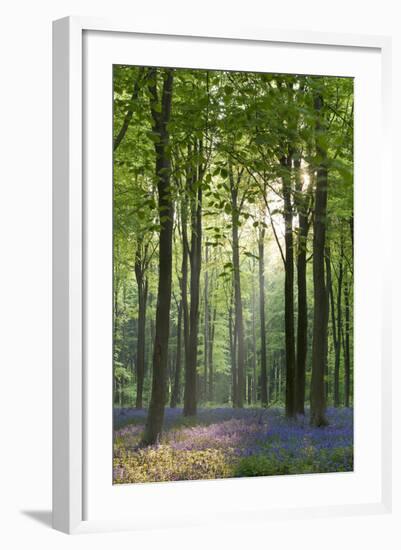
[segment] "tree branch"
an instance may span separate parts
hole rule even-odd
[[[133,93],[132,94],[127,112],[124,118],[124,120],[121,128],[113,142],[113,151],[117,151],[116,150],[125,136],[132,118],[134,110],[134,103],[137,101],[141,87],[141,86],[148,76],[144,67],[140,67],[138,75],[134,85]]]

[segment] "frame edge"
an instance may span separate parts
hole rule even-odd
[[[53,23],[53,48],[52,71],[53,100],[52,111],[53,152],[52,156],[53,204],[53,238],[52,251],[53,291],[52,321],[53,331],[52,371],[53,375],[53,425],[52,429],[53,441],[53,487],[52,491],[53,509],[53,528],[68,533],[73,532],[82,522],[82,229],[82,116],[81,90],[82,86],[81,63],[82,51],[81,42],[82,30],[76,19],[64,18]]]

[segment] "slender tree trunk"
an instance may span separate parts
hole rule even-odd
[[[208,383],[209,361],[209,345],[210,347],[209,339],[210,335],[209,320],[209,306],[208,299],[209,291],[208,256],[208,245],[206,242],[205,247],[205,262],[204,285],[204,395],[206,400],[208,396]]]
[[[208,384],[209,382],[208,389],[208,398],[211,403],[214,399],[214,373],[213,354],[214,344],[215,330],[215,326],[217,311],[216,305],[213,310],[213,314],[211,320],[210,332],[209,341],[209,357],[208,361],[209,369]]]
[[[145,345],[146,333],[145,329],[146,323],[146,311],[147,293],[148,283],[145,279],[139,300],[138,330],[137,351],[137,360],[136,364],[137,384],[136,408],[140,410],[143,406],[143,391],[145,367]]]
[[[281,166],[283,170],[284,221],[285,223],[285,336],[286,358],[286,386],[285,405],[286,417],[293,417],[295,414],[295,343],[294,320],[294,265],[293,242],[293,216],[291,192],[291,155],[281,158]]]
[[[259,272],[259,296],[260,318],[261,353],[260,357],[261,363],[261,386],[260,390],[261,394],[261,403],[264,408],[268,405],[268,382],[267,371],[266,348],[266,337],[265,314],[265,276],[264,247],[265,229],[262,225],[260,232],[258,246],[259,258],[258,262]]]
[[[279,359],[278,368],[278,392],[279,398],[281,401],[283,391],[282,390],[282,380],[283,364],[283,360],[285,356],[285,352],[284,354],[282,353]]]
[[[333,288],[332,278],[331,261],[331,254],[330,247],[326,247],[326,255],[325,259],[326,271],[326,278],[328,295],[329,317],[331,312],[332,337],[335,356],[334,380],[333,387],[333,403],[336,407],[336,370],[337,348],[337,329],[335,313],[335,306]]]
[[[119,331],[119,321],[120,311],[118,305],[119,283],[119,278],[117,274],[114,276],[113,295],[113,360],[115,363],[118,359],[117,346],[117,339]],[[120,382],[117,381],[116,377],[114,377],[115,381],[114,386],[114,402],[121,407],[121,399]]]
[[[350,355],[350,309],[349,288],[348,275],[344,279],[344,288],[345,310],[345,332],[344,351],[345,349],[344,358],[345,359],[344,364],[345,369],[344,376],[344,397],[345,407],[350,407],[350,376],[351,372]]]
[[[337,288],[337,333],[335,353],[335,362],[334,385],[334,406],[338,407],[340,403],[339,381],[340,365],[341,347],[342,325],[342,294],[343,272],[343,243],[341,238],[340,253],[340,257],[338,273]]]
[[[181,370],[181,350],[182,346],[181,343],[182,321],[182,300],[181,300],[178,307],[177,332],[176,362],[175,366],[174,377],[174,382],[171,399],[170,406],[172,408],[176,408],[178,403],[180,402],[180,392]]]
[[[233,235],[233,255],[234,277],[235,301],[235,322],[237,346],[236,354],[237,358],[237,406],[241,408],[243,405],[245,378],[245,366],[244,343],[244,338],[243,315],[240,276],[239,251],[238,229],[233,223],[232,237]]]
[[[149,353],[149,365],[148,372],[152,374],[153,362],[154,349],[155,337],[155,319],[151,317],[149,324],[150,332]]]
[[[307,338],[308,330],[307,286],[306,274],[307,266],[306,258],[308,231],[309,225],[304,203],[299,212],[298,254],[297,257],[297,275],[298,297],[297,343],[296,381],[295,398],[295,408],[297,414],[304,414],[306,364],[308,340]]]
[[[256,404],[256,365],[257,359],[256,336],[256,308],[255,289],[255,285],[254,276],[253,274],[252,287],[252,376],[253,380],[252,391],[252,403]],[[255,261],[254,263],[254,271],[255,269]]]
[[[114,320],[113,327],[113,337],[114,349],[115,347],[117,342],[117,338],[119,327],[119,315],[120,313],[118,305],[119,280],[119,277],[116,275],[114,278],[114,283],[113,294],[114,292],[113,301],[113,307],[114,317],[113,322]]]
[[[352,256],[353,258],[354,248],[354,218],[353,214],[352,214],[349,219],[350,234],[351,238],[352,248]]]
[[[236,364],[237,370],[237,401],[236,406],[242,409],[244,400],[245,388],[245,351],[243,315],[240,274],[239,246],[238,225],[239,221],[238,198],[238,181],[236,186],[231,165],[229,167],[232,215],[232,241],[233,267],[234,287],[235,309],[235,323],[237,342],[237,360]]]
[[[143,391],[145,367],[146,325],[146,310],[147,304],[148,282],[145,276],[145,267],[144,265],[145,259],[142,255],[142,251],[138,245],[135,257],[135,274],[137,283],[138,301],[138,326],[137,345],[136,368],[137,387],[135,407],[140,410],[143,406]]]
[[[192,416],[196,415],[197,409],[197,355],[199,312],[199,288],[201,265],[202,222],[202,188],[200,184],[201,179],[199,173],[191,177],[191,237],[190,260],[191,273],[190,284],[189,338],[188,363],[186,364],[185,377],[184,402],[184,416]]]
[[[315,201],[314,234],[313,245],[313,272],[314,294],[314,308],[312,354],[311,403],[311,424],[316,427],[327,425],[326,412],[326,401],[324,381],[325,367],[325,358],[327,347],[327,327],[328,319],[327,296],[325,278],[325,249],[328,182],[327,155],[326,149],[321,143],[321,137],[323,130],[322,119],[323,97],[317,93],[314,98],[314,103],[316,114],[316,141],[317,153],[320,160],[317,170]]]
[[[229,313],[229,331],[230,349],[231,363],[232,385],[232,401],[233,407],[237,407],[237,379],[236,356],[236,335],[235,322],[233,319],[233,308],[230,304]]]
[[[325,392],[326,406],[328,401],[330,392],[329,367],[329,348],[328,329],[328,325],[330,309],[329,307],[330,297],[329,291],[330,287],[329,274],[325,268],[325,277],[326,299],[326,310],[327,325],[326,330],[325,353]],[[327,246],[327,242],[326,240],[325,251],[325,267],[326,265],[326,261],[327,255],[330,259],[330,250]]]
[[[189,248],[187,232],[187,202],[184,196],[181,203],[181,217],[182,239],[182,254],[181,277],[181,288],[182,310],[183,319],[184,339],[185,373],[187,369],[189,348],[189,311],[187,291],[188,289],[188,254]]]
[[[151,97],[151,113],[153,121],[153,132],[159,136],[159,141],[155,143],[156,163],[156,173],[158,192],[158,201],[160,220],[159,243],[159,275],[153,360],[151,397],[143,440],[143,444],[153,444],[157,442],[161,434],[163,425],[165,401],[170,315],[172,276],[172,243],[174,208],[170,187],[171,160],[168,150],[169,140],[168,124],[170,119],[173,83],[173,70],[167,69],[164,73],[164,81],[160,109],[157,108],[158,102],[158,94],[156,82],[148,84]]]

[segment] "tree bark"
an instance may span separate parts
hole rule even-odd
[[[155,319],[151,317],[149,324],[150,334],[149,347],[148,345],[149,365],[148,372],[152,373],[153,365],[154,344],[155,340]]]
[[[342,294],[343,272],[343,243],[341,238],[339,266],[337,284],[337,335],[335,345],[335,361],[334,384],[334,406],[338,407],[340,403],[339,381],[341,348],[342,326]]]
[[[353,258],[354,250],[354,218],[353,214],[352,214],[349,219],[350,234],[351,238],[352,248],[352,256]]]
[[[350,407],[350,380],[351,376],[350,349],[350,305],[349,292],[350,294],[348,278],[347,275],[344,280],[344,288],[345,310],[345,337],[344,346],[345,350],[344,357],[344,401],[345,407]]]
[[[163,425],[164,415],[168,350],[172,277],[172,242],[174,206],[171,194],[170,184],[171,162],[168,150],[169,140],[168,124],[170,120],[172,100],[173,82],[173,70],[167,68],[164,72],[164,78],[160,110],[156,108],[158,104],[158,94],[156,82],[149,82],[149,88],[151,99],[151,112],[153,123],[153,131],[160,139],[155,143],[156,165],[156,173],[158,193],[158,201],[160,221],[159,240],[159,275],[156,314],[155,335],[152,371],[152,386],[150,402],[143,440],[143,444],[153,444],[157,442],[161,434]],[[156,79],[156,70],[154,74]]]
[[[252,388],[252,394],[251,396],[253,405],[256,403],[256,389],[257,385],[256,381],[256,371],[257,355],[256,332],[256,310],[255,287],[254,273],[255,269],[255,260],[253,267],[252,286],[252,377],[253,381]]]
[[[304,415],[306,365],[308,337],[307,283],[306,278],[307,262],[306,258],[307,250],[307,242],[309,226],[307,211],[309,201],[303,199],[298,213],[299,219],[297,266],[298,304],[297,335],[297,359],[296,364],[295,413]]]
[[[146,313],[148,286],[148,282],[145,276],[145,269],[144,264],[145,258],[142,257],[140,248],[138,245],[135,258],[135,274],[137,283],[138,297],[138,325],[137,348],[136,373],[137,383],[136,403],[135,407],[140,410],[143,406],[143,391],[145,367],[145,356],[146,334],[145,328],[146,324]]]
[[[236,333],[235,322],[233,318],[233,309],[232,304],[230,304],[229,311],[229,331],[230,351],[231,363],[232,385],[232,401],[233,407],[237,407],[237,379],[236,356]]]
[[[244,335],[243,314],[241,290],[239,250],[239,245],[238,226],[239,220],[238,197],[238,188],[239,180],[235,183],[231,164],[229,167],[229,173],[231,197],[232,219],[232,245],[233,265],[235,316],[235,323],[237,342],[237,359],[236,363],[237,377],[237,384],[236,407],[243,408],[245,392],[245,362]]]
[[[209,326],[210,331],[209,340],[209,355],[208,362],[209,366],[208,385],[208,399],[211,403],[214,398],[214,373],[213,352],[214,346],[215,328],[215,324],[217,312],[217,307],[214,307],[210,325]]]
[[[327,153],[326,148],[321,143],[321,137],[324,130],[322,119],[323,98],[321,94],[316,94],[314,98],[314,105],[316,113],[316,146],[319,163],[317,169],[315,200],[314,235],[313,242],[313,272],[314,294],[314,311],[312,351],[311,405],[311,425],[318,427],[327,425],[326,412],[326,401],[324,380],[327,344],[327,328],[328,318],[327,297],[325,277],[325,249],[328,182]]]
[[[206,242],[205,247],[205,262],[204,285],[204,391],[205,401],[208,397],[208,385],[209,363],[209,357],[210,351],[209,352],[210,341],[209,343],[210,331],[209,322],[210,318],[208,296],[209,298],[209,291],[208,256],[208,245]]]
[[[293,211],[292,207],[291,162],[292,164],[291,154],[287,157],[282,157],[280,162],[283,172],[282,180],[283,184],[284,210],[285,234],[285,338],[286,360],[286,381],[285,410],[287,418],[295,416],[295,343],[294,320],[294,265],[293,242]]]
[[[191,271],[190,284],[189,338],[188,361],[186,365],[185,374],[184,404],[184,408],[183,412],[184,416],[195,416],[197,412],[197,362],[199,311],[199,288],[201,265],[202,221],[202,192],[200,168],[199,167],[197,173],[191,174],[190,178],[191,207],[191,245],[189,255]]]
[[[258,262],[259,274],[259,296],[260,318],[261,353],[260,357],[261,365],[261,385],[260,389],[261,399],[261,403],[263,407],[267,407],[268,403],[268,383],[267,370],[266,347],[266,337],[265,314],[265,277],[264,273],[265,269],[264,254],[264,248],[265,228],[262,226],[259,237],[258,248],[259,258]],[[255,365],[256,363],[256,356],[255,358]]]
[[[171,408],[176,408],[178,403],[180,402],[180,392],[181,370],[181,350],[182,346],[181,343],[182,321],[182,300],[181,300],[178,307],[177,330],[176,357],[174,375],[174,381],[170,405]]]
[[[120,284],[120,279],[118,274],[115,274],[114,278],[113,293],[113,356],[116,361],[116,350],[117,340],[119,328],[119,320],[120,312],[118,304],[118,299]]]
[[[328,330],[328,326],[330,310],[329,306],[330,300],[329,288],[330,288],[329,274],[325,267],[325,277],[326,299],[326,313],[327,323],[326,330],[325,353],[325,366],[324,383],[325,391],[326,407],[328,399],[330,390],[329,369],[329,347]],[[330,259],[330,250],[327,246],[327,239],[326,241],[324,256],[325,256],[324,264],[326,267],[326,261],[327,255]]]
[[[187,201],[184,193],[181,203],[181,218],[182,240],[182,254],[181,277],[181,289],[182,309],[184,334],[184,346],[185,368],[185,373],[189,361],[188,357],[189,351],[189,310],[187,290],[188,290],[188,255],[189,247],[187,231]]]
[[[283,376],[283,372],[285,364],[285,350],[281,350],[280,357],[279,355],[278,370],[278,391],[279,399],[281,400],[283,392],[283,387],[282,389],[283,384],[282,380]]]
[[[330,247],[326,247],[325,265],[326,267],[326,276],[328,296],[329,313],[329,317],[331,312],[332,339],[333,341],[333,347],[335,355],[335,361],[333,391],[333,403],[336,407],[336,370],[337,348],[337,328],[335,312],[335,305],[333,287],[332,277],[331,262],[331,254]]]

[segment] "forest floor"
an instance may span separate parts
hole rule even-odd
[[[189,480],[310,473],[353,471],[353,409],[329,408],[327,414],[329,425],[323,428],[310,428],[308,414],[293,420],[286,419],[282,408],[259,409],[255,408],[236,409],[228,408],[200,408],[196,417],[184,418],[181,409],[166,409],[163,435],[158,445],[142,448],[139,445],[147,414],[145,410],[115,408],[114,413],[114,483],[124,483]]]

